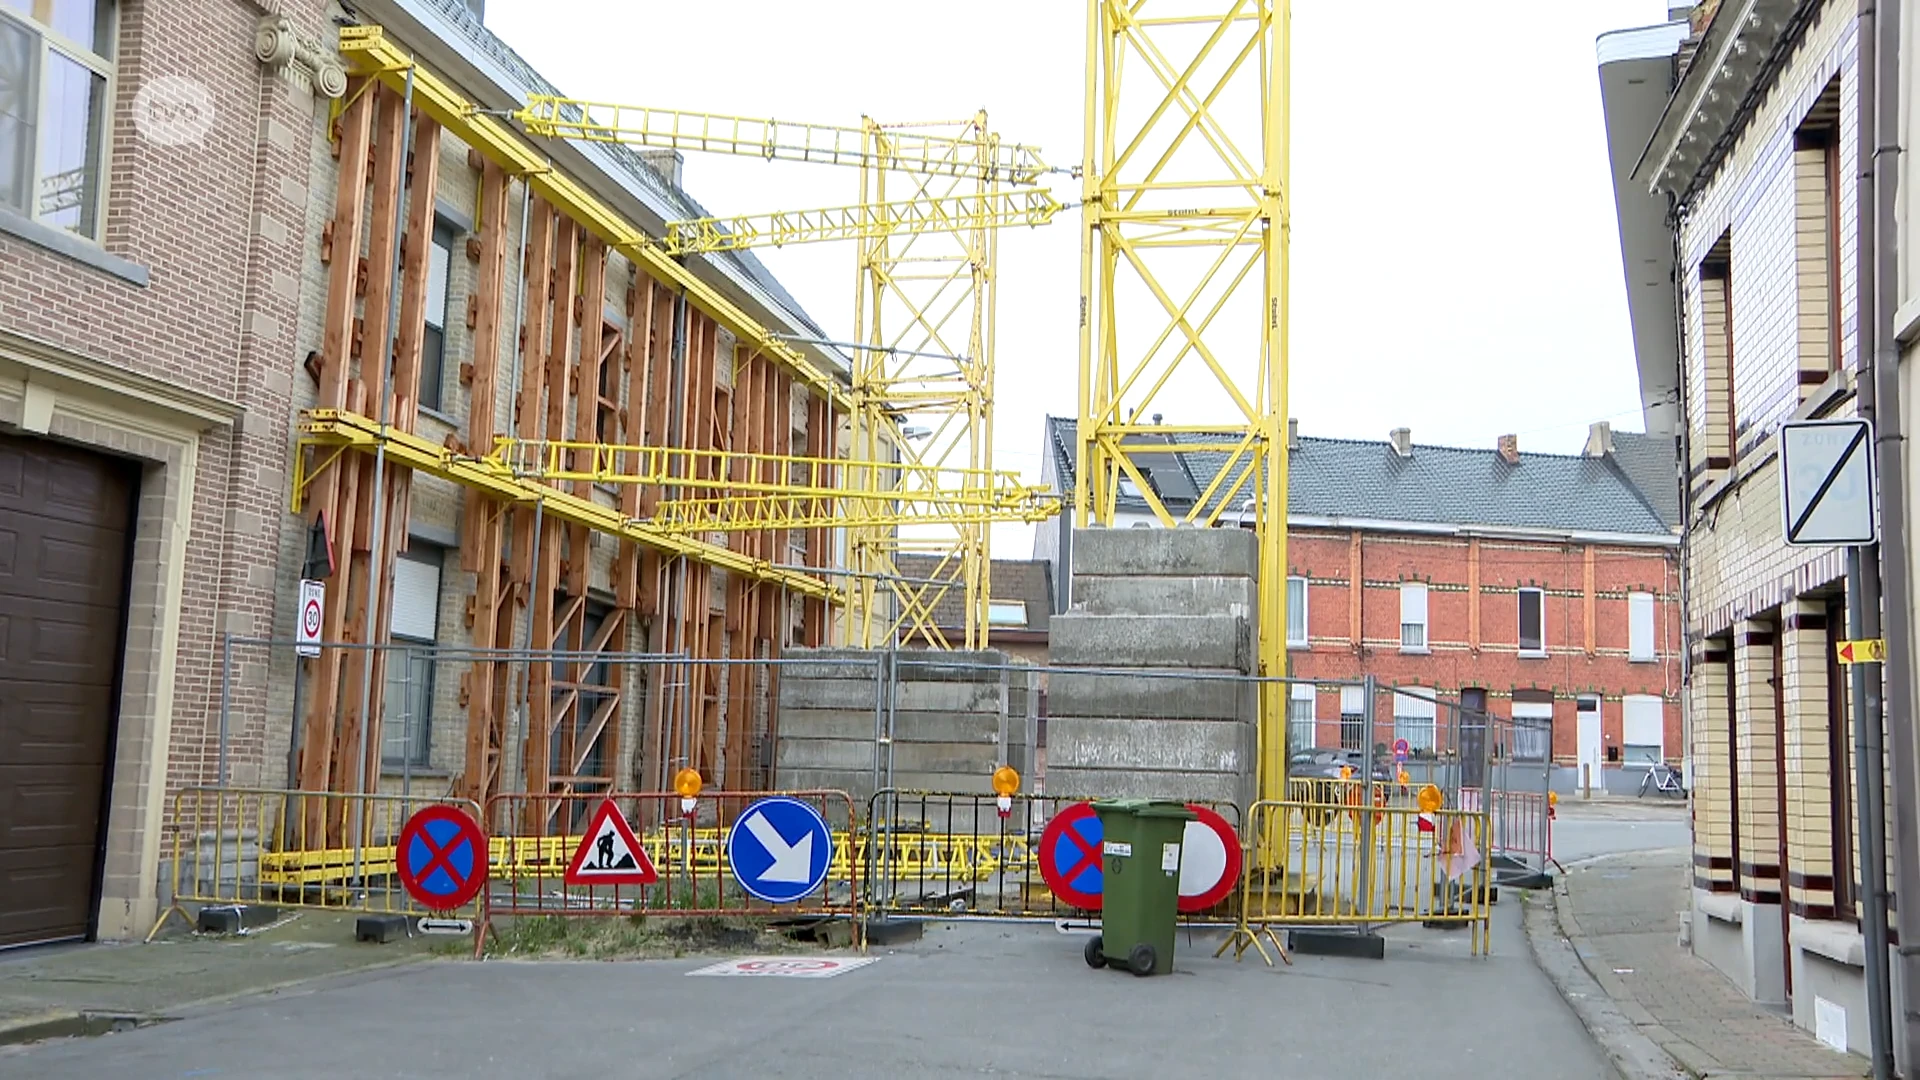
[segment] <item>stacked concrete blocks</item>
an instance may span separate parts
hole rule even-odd
[[[823,788],[846,790],[863,805],[883,783],[901,790],[991,794],[991,773],[1004,762],[1029,775],[1029,690],[1039,673],[995,650],[941,652],[840,649],[788,649],[780,683],[775,782],[784,789]]]
[[[1243,807],[1255,796],[1258,687],[1249,679],[1257,665],[1257,547],[1253,533],[1239,529],[1099,529],[1076,530],[1071,610],[1052,619],[1047,793],[1071,797],[1143,797],[1231,802]]]

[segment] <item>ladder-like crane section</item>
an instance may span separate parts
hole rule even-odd
[[[1289,192],[1289,0],[1096,1],[1090,4],[1086,55],[1079,401],[1075,498],[1076,525],[1112,524],[1123,485],[1165,525],[1251,525],[1259,539],[1259,674],[1286,676],[1286,552]],[[1209,488],[1184,505],[1162,499],[1149,478],[1151,460],[1169,452],[1169,438],[1178,452],[1213,455],[1219,464]],[[1259,776],[1261,798],[1276,798],[1284,788],[1286,713],[1283,684],[1262,685]],[[1161,426],[1145,421],[1168,393],[1178,393],[1187,424]]]
[[[737,216],[720,216],[667,222],[661,249],[674,256],[794,244],[993,229],[1019,225],[1036,226],[1048,224],[1063,206],[1042,189],[953,196]]]
[[[1048,173],[1067,172],[1047,165],[1035,147],[993,140],[988,154],[977,154],[983,143],[973,135],[930,131],[897,133],[884,148],[873,144],[866,126],[838,126],[655,108],[533,94],[524,108],[507,113],[531,134],[587,142],[762,158],[771,161],[799,162],[869,168],[884,163],[885,168],[927,175],[965,176],[1018,185],[1035,185]]]
[[[851,471],[846,480],[863,498],[842,505],[869,508],[890,498],[907,513],[890,514],[861,509],[843,521],[851,570],[842,593],[847,641],[867,647],[911,638],[938,646],[982,647],[986,642],[991,526],[996,521],[1037,521],[1038,502],[995,502],[991,484],[979,488],[972,478],[991,474],[997,229],[1046,224],[1063,206],[1038,185],[1049,174],[1075,172],[1048,166],[1034,147],[1004,141],[987,127],[985,113],[954,123],[844,126],[789,122],[537,95],[506,115],[534,135],[590,142],[859,168],[861,202],[840,208],[670,222],[660,252],[679,255],[832,240],[854,240],[859,246],[853,375],[854,462],[905,465],[897,474],[878,468]],[[792,505],[764,499],[686,507],[688,528],[753,528],[750,522],[795,514],[812,521],[822,514],[816,501],[803,514]],[[907,552],[936,555],[939,581],[903,589],[895,555]],[[953,590],[964,595],[962,639],[953,643],[931,614]],[[948,478],[963,481],[958,492],[928,482]]]

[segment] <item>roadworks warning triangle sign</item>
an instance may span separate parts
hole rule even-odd
[[[648,885],[658,880],[656,869],[614,801],[608,798],[599,806],[564,875],[565,883],[575,885]]]

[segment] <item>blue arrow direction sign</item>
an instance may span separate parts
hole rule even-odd
[[[728,831],[727,850],[729,865],[745,892],[770,903],[791,903],[810,895],[824,884],[831,861],[833,840],[828,824],[817,808],[792,797],[774,796],[752,803]]]

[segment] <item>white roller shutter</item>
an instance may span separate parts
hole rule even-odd
[[[1650,748],[1654,760],[1664,760],[1664,703],[1660,697],[1651,695],[1627,695],[1623,701],[1623,724],[1622,741],[1627,747]]]
[[[440,583],[440,567],[438,563],[403,557],[396,561],[391,609],[391,630],[394,637],[430,642],[436,639]]]
[[[1651,593],[1635,592],[1629,594],[1629,652],[1631,661],[1650,661],[1655,659],[1655,598]]]

